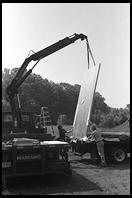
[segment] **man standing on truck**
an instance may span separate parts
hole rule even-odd
[[[63,126],[59,124],[58,127],[59,132],[59,136],[60,140],[65,141],[66,141],[66,135],[64,134],[69,133],[73,130],[71,129],[68,131],[67,131],[62,127]]]
[[[88,140],[92,139],[90,140],[95,140],[97,146],[97,150],[101,160],[101,166],[106,166],[106,163],[104,151],[104,143],[103,138],[100,132],[96,130],[96,125],[95,124],[91,126],[91,134],[88,138]]]

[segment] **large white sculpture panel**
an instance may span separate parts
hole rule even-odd
[[[89,69],[85,72],[85,74],[83,78],[83,82],[81,86],[79,96],[76,110],[74,119],[73,128],[73,137],[79,138],[83,138],[87,133],[87,128],[89,123],[92,106],[93,98],[95,91],[97,83],[100,66],[100,64],[95,66],[94,66]]]

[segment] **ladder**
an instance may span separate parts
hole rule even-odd
[[[43,124],[44,127],[48,126],[46,125],[51,125],[51,121],[48,110],[48,107],[41,107],[40,119],[40,123]]]
[[[51,126],[53,134],[54,134],[53,126],[52,123],[51,118],[49,114],[48,107],[41,107],[40,120],[40,122],[44,127]]]

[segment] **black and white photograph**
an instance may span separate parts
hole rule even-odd
[[[130,195],[130,80],[130,3],[36,3],[3,3],[2,4],[2,195]]]

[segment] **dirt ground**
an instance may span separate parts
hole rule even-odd
[[[66,182],[65,177],[61,175],[54,175],[34,176],[11,179],[11,178],[7,180],[7,185],[10,192],[14,194],[19,193],[27,195],[130,195],[130,164],[129,157],[124,163],[119,165],[115,164],[111,164],[106,167],[102,167],[99,165],[92,163],[90,159],[89,154],[84,154],[83,158],[74,155],[69,150],[69,158],[72,170],[72,176],[70,181]]]

